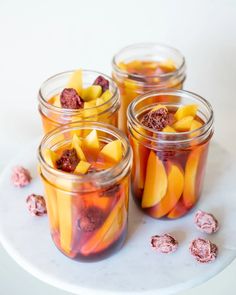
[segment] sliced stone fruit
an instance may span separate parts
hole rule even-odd
[[[190,127],[190,131],[196,130],[197,129],[201,127],[202,127],[202,123],[196,120],[193,120]]]
[[[99,150],[99,146],[100,146],[98,137],[97,132],[95,129],[93,130],[87,135],[83,141],[82,146],[89,150],[99,151],[97,150]]]
[[[197,185],[196,185],[198,170],[200,160],[203,150],[203,146],[193,149],[188,157],[185,168],[185,182],[183,194],[183,201],[184,205],[188,208],[190,208],[194,205],[197,200]]]
[[[85,174],[87,173],[89,168],[91,165],[90,163],[85,161],[81,160],[76,167],[74,171],[75,174]]]
[[[60,95],[59,94],[57,95],[53,98],[52,104],[57,107],[61,108]]]
[[[75,149],[80,160],[86,161],[86,158],[83,151],[81,147],[82,146],[82,142],[78,137],[76,134],[74,134],[72,140],[72,148],[74,148]]]
[[[151,151],[148,158],[147,166],[146,171],[146,175],[144,189],[141,206],[144,208],[152,207],[159,203],[165,195],[166,194],[167,186],[167,177],[164,165],[157,155],[156,155],[154,151]]]
[[[107,159],[112,161],[113,162],[117,163],[121,160],[123,155],[122,142],[119,140],[114,140],[105,145],[102,149],[99,154],[100,157],[104,157]]]
[[[102,87],[99,85],[93,85],[83,89],[82,93],[82,97],[84,101],[89,101],[94,100],[101,96],[102,92]]]
[[[49,183],[46,181],[44,181],[45,197],[46,201],[46,205],[49,218],[50,222],[50,226],[52,230],[58,230],[59,225],[59,221],[57,203],[57,196],[55,188]]]
[[[186,214],[188,210],[184,205],[182,199],[183,198],[181,198],[172,210],[168,213],[167,217],[170,219],[174,219],[179,218]]]
[[[83,84],[82,77],[82,70],[80,69],[75,71],[74,71],[71,76],[65,88],[72,88],[76,90],[79,95],[81,95],[82,91]]]
[[[96,248],[99,244],[103,240],[107,233],[114,223],[115,221],[116,223],[117,216],[122,209],[125,205],[125,196],[122,194],[121,196],[106,219],[105,220],[102,226],[95,232],[94,233],[88,241],[84,244],[83,245],[80,250],[82,255],[86,256],[91,254]]]
[[[179,107],[174,116],[176,117],[174,118],[178,121],[184,118],[185,117],[190,116],[195,117],[195,116],[197,112],[198,106],[193,104],[194,105],[186,105]]]
[[[148,209],[148,213],[153,217],[156,218],[160,218],[164,216],[175,207],[175,206],[178,202],[183,192],[184,186],[184,173],[181,167],[180,167],[176,164],[169,162],[168,163],[167,167],[168,175],[168,186],[167,191],[165,195],[162,199],[155,207]]]
[[[172,127],[176,130],[180,132],[189,131],[193,120],[194,120],[194,117],[192,116],[187,116],[174,123]]]

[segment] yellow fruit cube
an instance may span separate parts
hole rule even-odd
[[[74,134],[72,140],[72,147],[75,149],[80,160],[86,161],[86,158],[83,151],[81,147],[82,143],[81,141],[76,134]]]
[[[111,91],[110,90],[106,90],[102,95],[101,97],[104,101],[105,102],[109,100],[110,100],[113,95]]]
[[[176,132],[174,128],[168,125],[164,128],[163,129],[162,131],[168,133],[175,133]]]
[[[92,101],[85,102],[84,105],[83,116],[86,120],[86,118],[90,118],[93,117],[93,120],[97,121],[96,120],[97,113],[96,104],[96,100],[92,100]]]
[[[99,150],[99,146],[100,146],[98,137],[97,132],[95,129],[91,131],[86,137],[83,142],[83,146],[88,149],[97,150]]]
[[[81,160],[76,167],[74,173],[77,174],[85,174],[89,171],[88,170],[91,165],[91,164],[85,161]]]
[[[55,168],[57,159],[58,159],[58,155],[55,152],[48,148],[47,147],[44,151],[44,157],[48,165],[49,165],[54,168]]]
[[[192,116],[187,116],[183,118],[173,124],[173,128],[178,131],[182,132],[187,131],[189,131],[193,120],[194,120],[194,117]]]
[[[69,80],[66,86],[66,88],[72,88],[76,90],[79,95],[81,95],[83,83],[82,78],[82,70],[80,69],[75,71],[74,71]]]
[[[174,118],[178,121],[184,118],[184,117],[191,116],[195,117],[195,116],[197,112],[198,106],[196,105],[186,105],[179,107],[174,116],[176,117]]]
[[[122,159],[123,151],[122,146],[122,142],[119,140],[114,140],[105,145],[102,149],[100,153],[100,155],[101,155],[117,163],[118,162]]]
[[[196,120],[193,120],[191,124],[190,131],[196,130],[197,129],[201,127],[202,127],[202,123]]]
[[[102,92],[102,87],[99,85],[93,85],[83,89],[82,91],[82,95],[81,95],[84,101],[89,101],[94,100],[101,96]]]

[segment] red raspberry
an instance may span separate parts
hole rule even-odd
[[[167,254],[171,253],[176,251],[178,247],[178,241],[174,238],[168,234],[163,234],[165,235],[156,235],[151,237],[151,246],[156,250],[159,252]]]
[[[109,89],[109,81],[102,76],[101,75],[97,77],[93,84],[94,85],[100,85],[102,87],[102,91],[104,92]]]
[[[212,214],[199,210],[198,210],[195,215],[194,220],[196,226],[199,230],[208,234],[210,234],[214,233],[219,229],[219,225],[217,220],[216,219]]]
[[[14,186],[21,187],[23,187],[27,185],[31,182],[31,176],[28,170],[21,166],[16,166],[12,171],[11,180]]]
[[[91,232],[99,228],[103,222],[104,220],[104,213],[101,208],[93,206],[87,208],[82,211],[81,217],[78,222],[78,226],[81,231],[87,232]]]
[[[168,125],[170,125],[172,124],[174,119],[173,115],[168,113],[168,111],[164,108],[160,108],[160,109],[152,111],[152,110],[147,113],[142,117],[141,122],[143,125],[147,127],[155,130],[160,131]]]
[[[83,99],[79,96],[75,89],[71,88],[65,88],[62,92],[60,96],[60,100],[61,104],[62,107],[68,109],[78,109],[83,108],[84,103]]]
[[[218,250],[217,246],[210,241],[211,240],[206,240],[202,238],[198,238],[193,240],[190,245],[189,248],[191,254],[198,262],[202,263],[206,263],[211,262],[215,260],[217,256]]]

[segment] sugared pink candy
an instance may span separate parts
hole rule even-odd
[[[32,194],[27,197],[26,201],[28,209],[33,216],[42,216],[47,213],[45,200],[43,196],[34,194]]]
[[[190,245],[189,248],[191,254],[198,262],[202,263],[206,263],[211,262],[215,260],[217,256],[218,250],[217,246],[210,241],[202,238],[198,238],[193,240]]]
[[[21,166],[15,166],[12,171],[11,180],[14,186],[19,187],[24,187],[30,183],[32,178],[28,170],[25,168]]]
[[[194,220],[196,226],[199,230],[208,234],[210,234],[214,233],[219,229],[219,225],[217,220],[216,219],[212,214],[199,210],[198,210],[195,215]]]
[[[163,234],[165,235],[156,235],[151,237],[151,245],[153,248],[159,252],[167,254],[168,253],[172,253],[176,251],[178,247],[178,241],[174,238],[168,234]]]

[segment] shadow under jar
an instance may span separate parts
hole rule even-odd
[[[135,99],[130,105],[128,109],[128,125],[129,137],[134,155],[132,175],[132,190],[134,198],[139,207],[148,215],[154,218],[166,218],[171,219],[178,218],[184,215],[194,207],[201,194],[207,157],[209,143],[213,134],[213,111],[211,105],[203,98],[196,94],[187,91],[170,89],[158,92],[154,91],[145,94]],[[189,116],[185,117],[181,123],[185,124],[187,120],[191,120],[198,126],[192,130],[179,132],[172,130],[165,132],[156,130],[145,126],[141,118],[150,111],[163,106],[167,108],[170,114],[176,114],[176,109],[189,105],[197,106],[197,112],[194,119]],[[179,128],[179,123],[172,126]],[[167,101],[162,101],[164,96]],[[184,115],[183,111],[180,115]]]
[[[129,187],[132,158],[132,150],[126,137],[123,133],[113,126],[101,123],[91,122],[81,123],[73,123],[63,126],[54,130],[44,137],[39,147],[38,153],[38,157],[40,165],[40,175],[44,186],[47,209],[49,219],[52,238],[55,244],[60,251],[68,257],[81,261],[92,261],[106,258],[120,249],[126,239],[129,193]],[[72,137],[83,134],[96,134],[99,140],[100,148],[104,147],[111,142],[118,141],[121,143],[121,159],[115,164],[106,169],[101,169],[108,164],[105,157],[101,158],[99,151],[93,150],[91,136],[90,137],[90,147],[85,147],[88,141],[80,136],[78,137],[82,145],[83,152],[86,158],[92,165],[87,173],[83,175],[75,172],[69,173],[59,170],[55,163],[56,154],[59,155],[64,150],[71,146]],[[48,151],[52,152],[50,157]]]
[[[171,47],[165,45],[152,43],[143,43],[139,44],[135,44],[124,48],[115,55],[112,61],[112,65],[113,69],[112,76],[119,88],[121,96],[121,107],[119,113],[119,119],[118,124],[120,129],[127,132],[127,125],[126,123],[127,119],[126,114],[128,106],[133,99],[140,95],[153,90],[158,90],[168,88],[182,89],[185,78],[185,59],[179,51]]]
[[[120,102],[119,91],[116,85],[112,79],[104,74],[99,72],[88,70],[81,70],[81,83],[79,80],[78,84],[82,83],[81,88],[85,89],[90,86],[92,86],[97,77],[102,76],[109,82],[109,87],[110,95],[103,100],[99,98],[96,102],[95,98],[93,103],[90,101],[84,103],[83,108],[77,109],[64,108],[53,103],[55,98],[60,95],[63,89],[67,88],[68,82],[75,71],[69,71],[60,73],[51,77],[44,82],[40,88],[38,96],[39,106],[39,112],[41,116],[44,132],[45,134],[57,127],[66,124],[77,121],[95,121],[107,123],[117,127],[118,123],[118,111],[120,107]],[[79,93],[80,96],[83,96]]]

